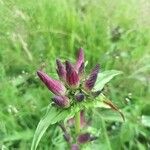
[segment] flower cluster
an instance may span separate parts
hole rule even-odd
[[[92,91],[93,88],[95,84],[99,71],[99,67],[98,63],[92,70],[91,72],[87,77],[85,74],[85,68],[84,53],[82,48],[80,48],[78,53],[76,62],[77,63],[73,64],[68,61],[63,62],[59,59],[56,60],[57,69],[57,73],[59,77],[59,80],[55,80],[42,71],[41,70],[37,71],[38,76],[51,92],[55,94],[55,95],[52,99],[52,100],[58,107],[67,108],[73,103],[78,102],[80,102],[87,99],[89,97],[95,97],[99,95],[100,93],[100,91]]]

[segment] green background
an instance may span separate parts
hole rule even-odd
[[[89,63],[86,69],[87,73],[98,62],[101,66],[101,71],[109,70],[113,69],[123,71],[123,74],[118,76],[107,85],[105,91],[105,95],[121,108],[126,118],[126,122],[122,122],[118,114],[112,111],[107,111],[100,109],[87,112],[87,118],[92,118],[92,131],[99,131],[100,135],[96,141],[88,145],[86,149],[119,150],[146,150],[150,149],[150,53],[150,1],[148,0],[62,0],[0,0],[0,145],[2,150],[26,150],[30,149],[31,144],[34,132],[39,121],[45,112],[45,108],[49,103],[52,95],[41,83],[36,75],[36,71],[43,65],[48,74],[55,78],[55,58],[68,59],[74,62],[77,51],[80,47],[84,48],[86,59]],[[53,125],[43,137],[38,149],[43,150],[53,149],[58,150],[66,149],[66,142],[64,142],[61,130],[57,126]]]

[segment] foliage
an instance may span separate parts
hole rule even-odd
[[[90,145],[87,144],[88,149],[101,149],[106,150],[110,149],[114,150],[118,149],[131,150],[135,149],[144,150],[149,149],[150,141],[149,123],[150,109],[150,104],[149,99],[150,95],[149,80],[150,49],[149,10],[149,1],[143,0],[131,0],[127,1],[121,0],[108,1],[110,0],[78,1],[72,0],[68,1],[64,0],[47,0],[39,1],[17,0],[13,1],[9,0],[0,0],[0,147],[3,149],[11,149],[26,150],[30,148],[34,132],[39,121],[45,112],[47,104],[49,103],[48,97],[51,97],[49,91],[42,87],[36,77],[35,73],[41,64],[45,64],[47,71],[54,77],[56,77],[52,70],[54,70],[54,59],[58,56],[64,59],[68,58],[73,60],[77,47],[84,47],[87,59],[90,63],[87,67],[87,72],[96,62],[100,63],[102,71],[109,70],[121,70],[123,74],[114,79],[105,87],[104,92],[107,97],[114,103],[118,105],[124,113],[126,120],[124,124],[122,118],[115,112],[98,108],[95,110],[88,110],[86,114],[89,121],[92,118],[91,124],[93,128],[88,130],[99,133],[99,139]],[[46,132],[39,145],[39,150],[46,149],[53,149],[62,150],[66,149],[66,145],[63,141],[63,137],[59,128],[53,125]]]

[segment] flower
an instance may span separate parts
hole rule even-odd
[[[62,64],[62,62],[58,59],[56,59],[57,69],[56,68],[59,78],[61,79],[59,80],[65,81],[66,79],[66,70],[64,64]]]
[[[66,80],[69,86],[73,88],[77,88],[79,85],[79,77],[76,70],[75,69],[72,64],[68,61],[66,61],[66,72],[67,72],[66,76]]]
[[[65,61],[65,63],[62,63],[60,59],[56,59],[56,70],[60,80],[57,80],[53,79],[41,70],[37,71],[37,74],[42,81],[52,93],[56,94],[55,95],[52,99],[53,102],[59,107],[67,108],[71,105],[77,102],[83,102],[81,101],[86,100],[87,97],[97,97],[100,93],[102,91],[92,91],[93,88],[97,79],[98,74],[99,70],[99,65],[96,65],[88,77],[84,76],[83,75],[85,67],[84,64],[84,53],[82,48],[80,48],[78,53],[76,62],[77,63],[73,64],[68,61]]]
[[[75,95],[75,99],[79,102],[83,101],[85,97],[83,93],[78,93]]]
[[[97,64],[91,72],[88,78],[88,80],[87,78],[84,84],[84,88],[88,91],[91,91],[94,86],[97,79],[97,78],[99,71],[99,65]]]
[[[82,144],[88,142],[89,142],[91,137],[89,133],[85,133],[80,135],[77,137],[77,139],[78,143]]]
[[[84,143],[96,140],[98,138],[95,136],[91,136],[91,134],[87,132],[87,133],[80,134],[77,138],[77,142],[80,144],[84,144]]]
[[[56,103],[54,104],[58,105],[60,107],[68,108],[70,105],[69,98],[65,96],[56,96],[51,99]]]
[[[61,81],[55,80],[50,77],[45,73],[41,71],[37,71],[37,74],[39,77],[48,88],[51,92],[57,95],[65,95],[66,90],[65,86],[60,82]]]

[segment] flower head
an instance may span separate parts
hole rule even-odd
[[[88,77],[84,76],[83,75],[85,69],[84,62],[84,53],[82,48],[80,48],[77,56],[77,60],[75,64],[73,64],[68,61],[67,61],[64,63],[60,62],[62,61],[58,59],[56,59],[56,66],[57,66],[56,70],[60,80],[57,80],[53,79],[45,73],[42,71],[37,71],[37,73],[39,77],[42,81],[48,88],[51,92],[55,94],[55,95],[52,99],[55,104],[60,107],[66,108],[73,104],[74,103],[79,102],[83,102],[81,101],[86,100],[87,97],[97,97],[100,93],[100,91],[95,91],[97,92],[92,91],[92,90],[94,86],[98,75],[99,69],[99,65],[96,65],[94,69],[93,69]],[[71,101],[68,99],[72,99]]]

